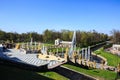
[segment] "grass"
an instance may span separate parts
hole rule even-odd
[[[68,79],[61,75],[57,73],[51,71],[45,72],[37,72],[25,70],[20,69],[12,67],[4,66],[0,65],[0,80],[68,80]]]
[[[55,44],[49,43],[44,43],[44,46],[51,46]]]
[[[67,67],[68,68],[72,69],[85,74],[92,76],[100,80],[115,80],[115,79],[117,75],[116,76],[117,73],[110,71],[97,69],[86,69],[79,67],[69,64],[64,64],[63,66]]]
[[[55,80],[68,80],[68,79],[62,76],[57,73],[53,72],[49,71],[51,72],[42,72],[38,73],[38,74],[51,78]]]
[[[63,48],[63,51],[62,50],[62,48],[52,48],[47,51],[51,52],[49,51],[53,52],[57,52],[57,49],[59,53],[60,51],[61,53],[66,51],[66,48]]]
[[[106,58],[109,66],[117,66],[118,64],[119,62],[120,64],[120,57],[109,52],[104,51],[103,48],[98,49],[100,50],[95,51],[95,54],[100,55]]]

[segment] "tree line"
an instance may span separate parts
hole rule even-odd
[[[120,31],[118,30],[113,29],[111,32],[112,35],[111,38],[114,44],[120,44]]]
[[[63,30],[59,31],[51,30],[46,29],[42,34],[40,34],[36,32],[32,32],[22,33],[20,34],[16,32],[7,32],[0,30],[0,40],[1,42],[6,41],[21,42],[29,42],[31,37],[33,38],[33,41],[41,42],[50,43],[54,43],[55,39],[59,38],[59,39],[67,41],[71,41],[73,36],[73,31],[67,30]],[[83,31],[77,30],[76,33],[76,38],[77,46],[83,47],[93,45],[97,43],[102,42],[108,40],[109,35],[108,37],[108,35],[103,33],[99,33],[96,31],[95,30],[91,31]]]

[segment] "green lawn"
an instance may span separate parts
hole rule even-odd
[[[49,43],[44,43],[44,46],[51,46],[55,44]]]
[[[25,70],[20,69],[11,67],[8,67],[0,65],[0,80],[68,80],[68,79],[57,73],[51,71],[45,72],[36,72]]]
[[[80,67],[75,66],[70,64],[66,64],[62,65],[69,68],[80,72],[94,77],[100,80],[114,80],[116,77],[116,73],[111,71],[104,70],[96,69],[84,69]]]
[[[48,77],[55,80],[68,80],[68,79],[61,75],[55,72],[49,71],[51,72],[38,72],[38,74]]]
[[[118,56],[108,52],[104,51],[103,48],[98,49],[100,50],[95,51],[95,54],[100,55],[106,58],[109,66],[117,66],[118,64],[119,62],[120,64],[120,57],[118,57]]]

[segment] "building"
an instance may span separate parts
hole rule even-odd
[[[74,31],[72,41],[63,41],[59,39],[56,39],[55,42],[55,46],[60,46],[67,47],[71,47],[71,51],[73,51],[73,48],[76,48],[76,31]]]
[[[63,41],[59,39],[56,39],[55,41],[55,45],[58,46],[70,47],[72,43],[73,42],[67,41]]]
[[[110,50],[111,53],[116,54],[120,56],[120,45],[118,44],[113,44],[112,48]]]
[[[113,44],[112,48],[114,49],[112,50],[120,51],[120,45],[118,44]]]
[[[61,43],[60,39],[56,39],[55,42],[56,47],[58,45],[60,45],[60,41]]]

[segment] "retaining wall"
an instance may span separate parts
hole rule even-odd
[[[70,79],[71,80],[98,80],[95,78],[90,76],[76,71],[63,66],[59,66],[59,67],[52,69],[52,71],[56,72]]]

